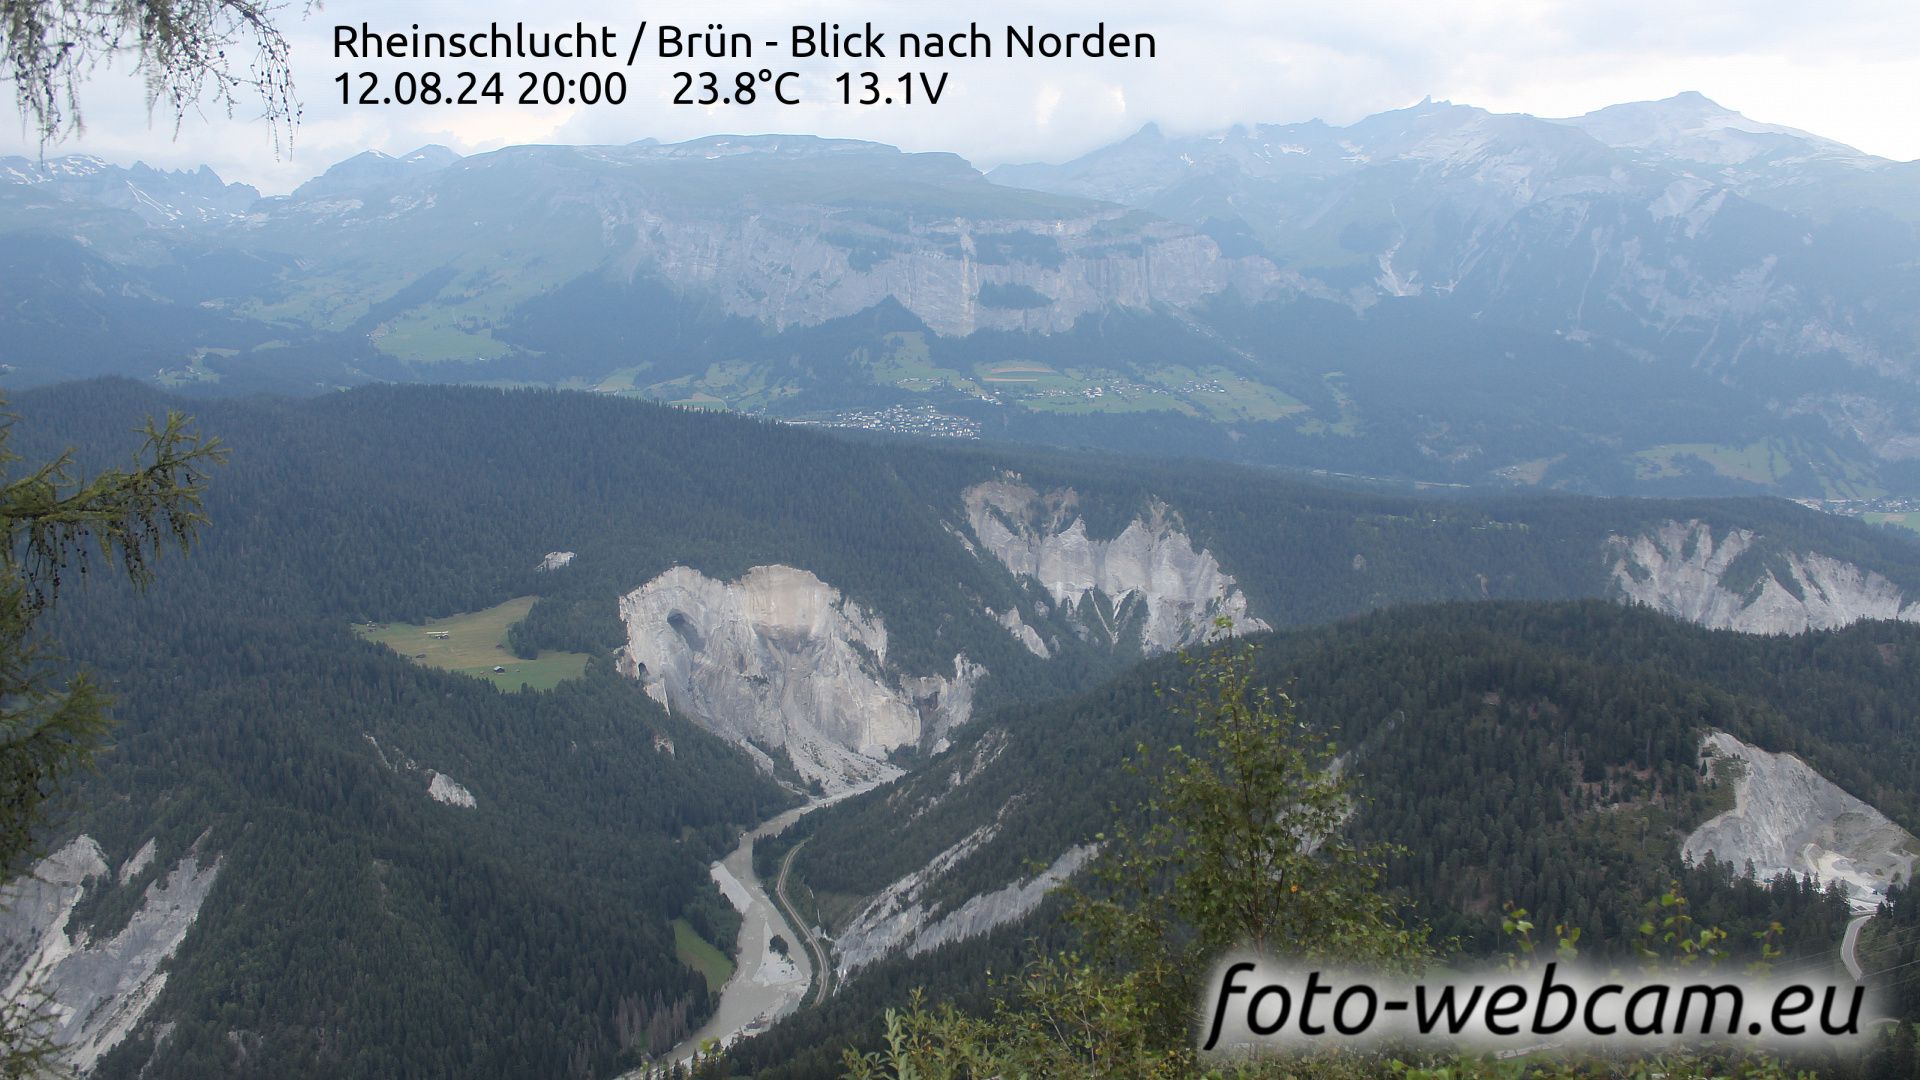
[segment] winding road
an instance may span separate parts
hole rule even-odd
[[[824,945],[818,938],[810,924],[805,921],[787,894],[787,882],[791,866],[800,849],[808,842],[804,838],[784,856],[776,882],[775,896],[791,924],[799,927],[817,978],[813,982],[813,1004],[817,1006],[824,1003],[830,991],[832,968]]]
[[[736,849],[710,867],[712,878],[743,918],[735,949],[735,971],[722,989],[718,1006],[708,1021],[657,1062],[627,1074],[624,1080],[659,1074],[668,1063],[686,1064],[708,1040],[724,1046],[743,1036],[756,1033],[805,1003],[816,971],[821,972],[813,998],[823,1001],[830,976],[824,947],[810,928],[794,929],[801,921],[785,895],[785,881],[798,845],[784,858],[774,892],[778,900],[768,894],[753,869],[754,842],[779,834],[805,814],[876,787],[878,782],[851,788],[789,810],[742,834]],[[805,948],[778,955],[770,946],[774,936],[805,943]]]
[[[1862,978],[1863,969],[1859,962],[1857,952],[1859,934],[1865,923],[1872,917],[1871,913],[1857,915],[1848,922],[1841,945],[1841,958],[1850,977],[1858,983]]]

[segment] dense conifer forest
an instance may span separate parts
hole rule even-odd
[[[1541,926],[1578,926],[1588,955],[1631,957],[1648,900],[1675,886],[1700,925],[1724,928],[1731,963],[1757,959],[1761,935],[1778,922],[1783,968],[1839,974],[1838,942],[1850,909],[1831,882],[1753,879],[1751,867],[1681,861],[1680,841],[1694,826],[1731,805],[1731,789],[1703,775],[1699,738],[1717,729],[1770,749],[1792,751],[1911,830],[1920,825],[1912,783],[1920,741],[1911,703],[1920,692],[1920,627],[1872,622],[1837,632],[1777,639],[1703,630],[1603,601],[1554,604],[1455,604],[1392,610],[1322,628],[1256,636],[1264,682],[1292,692],[1306,722],[1335,735],[1364,798],[1352,822],[1355,837],[1404,847],[1385,874],[1408,916],[1431,927],[1445,954],[1484,958],[1511,946],[1499,923],[1507,903],[1526,909]],[[1006,740],[990,765],[957,788],[931,768],[897,790],[815,813],[760,854],[771,863],[787,845],[808,838],[795,870],[822,897],[872,895],[985,819],[999,822],[997,837],[923,896],[935,908],[995,888],[1136,816],[1156,773],[1126,765],[1180,741],[1167,696],[1182,687],[1183,665],[1171,656],[1150,662],[1090,692],[1033,709],[1008,709],[979,724],[951,752],[962,762],[980,744]],[[1024,926],[910,960],[887,960],[845,987],[826,1011],[801,1014],[739,1052],[745,1067],[764,1077],[835,1076],[838,1044],[874,1045],[880,1013],[914,987],[982,1009],[992,996],[985,972],[1009,973],[1071,939],[1049,904]],[[1884,966],[1910,959],[1912,934],[1896,929],[1914,906],[1901,893],[1885,923]]]
[[[935,672],[961,650],[990,670],[953,755],[998,732],[1015,747],[969,784],[931,801],[943,769],[914,773],[900,789],[805,818],[799,871],[812,891],[843,901],[880,887],[1005,806],[1001,840],[940,885],[944,901],[1005,883],[1125,814],[1140,789],[1120,765],[1136,746],[1173,740],[1156,687],[1178,680],[1179,662],[1079,640],[1065,621],[1042,626],[1063,644],[1054,660],[1035,658],[989,616],[1042,594],[964,541],[963,489],[1011,470],[1036,488],[1073,487],[1091,534],[1110,537],[1156,498],[1238,579],[1258,616],[1291,631],[1263,638],[1264,674],[1293,687],[1310,722],[1337,726],[1369,797],[1354,829],[1410,848],[1388,878],[1397,895],[1466,951],[1486,950],[1501,901],[1556,911],[1616,944],[1637,897],[1679,875],[1705,910],[1740,931],[1777,918],[1798,943],[1837,935],[1835,903],[1817,890],[1744,885],[1729,868],[1680,869],[1675,836],[1725,798],[1698,770],[1697,737],[1712,727],[1795,753],[1911,828],[1920,822],[1912,628],[1876,625],[1776,641],[1701,631],[1606,602],[1393,605],[1492,598],[1562,601],[1605,595],[1604,537],[1668,519],[1697,517],[1869,565],[1909,590],[1920,589],[1920,549],[1898,535],[1773,502],[1470,498],[1339,488],[1212,464],[1132,462],[1056,451],[885,444],[576,393],[382,385],[297,402],[268,398],[194,402],[200,426],[232,447],[232,464],[213,474],[204,542],[141,593],[70,566],[51,634],[116,694],[114,745],[73,789],[51,846],[86,831],[116,867],[154,839],[147,868],[90,892],[71,925],[100,937],[126,924],[145,890],[190,852],[221,870],[146,1025],[100,1064],[105,1077],[608,1075],[694,1029],[712,1006],[706,982],[674,954],[673,918],[727,949],[736,923],[705,871],[741,830],[800,798],[614,670],[617,597],[675,564],[725,579],[774,561],[808,569],[885,619],[898,671]],[[878,1008],[917,984],[979,1001],[980,978],[1060,933],[1043,915],[927,959],[882,961],[832,999],[742,1048],[741,1065],[777,1075],[824,1075],[846,1039],[870,1037]],[[353,624],[451,615],[537,595],[512,645],[589,653],[586,675],[547,691],[504,692],[478,679],[421,667],[352,633]],[[179,402],[125,381],[64,384],[20,396],[14,448],[33,459],[75,446],[83,467],[124,460],[137,422]],[[427,797],[434,772],[472,792],[471,809]],[[929,808],[903,825],[885,807],[917,799]],[[565,570],[534,569],[553,550],[577,553]]]

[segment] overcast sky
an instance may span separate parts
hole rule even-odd
[[[332,0],[302,19],[296,2],[283,18],[305,114],[291,152],[276,155],[271,134],[244,102],[233,121],[214,111],[189,117],[176,138],[170,114],[149,122],[139,83],[124,70],[99,74],[83,101],[88,129],[46,150],[180,168],[208,163],[224,176],[280,193],[365,148],[398,154],[431,142],[468,154],[528,142],[623,143],[651,136],[669,141],[718,133],[801,132],[884,141],[907,149],[955,151],[983,167],[1010,161],[1063,160],[1127,135],[1151,120],[1173,133],[1211,130],[1242,122],[1350,121],[1427,97],[1552,117],[1694,89],[1752,118],[1805,129],[1896,160],[1920,159],[1920,5],[1907,0],[1807,3],[1803,0],[1607,0],[1603,3],[1506,0],[1281,3],[1233,0],[1187,5],[1118,0],[1101,3],[840,3],[798,0],[679,4],[605,0],[410,0],[406,3]],[[763,41],[787,36],[792,23],[873,21],[882,32],[954,30],[973,20],[992,31],[997,55],[1008,22],[1049,30],[1151,32],[1159,43],[1156,60],[958,61],[940,105],[865,109],[839,105],[831,75],[870,67],[886,75],[941,66],[900,60],[799,63],[762,47],[743,66],[803,70],[807,105],[703,108],[669,104],[677,62],[645,59],[628,72],[625,106],[344,106],[335,79],[342,71],[482,67],[471,60],[375,64],[333,57],[334,24],[369,22],[378,30],[476,30],[493,20],[557,29],[581,22],[619,27],[624,43],[642,17],[698,29],[715,20]],[[22,125],[0,125],[0,154],[40,152]],[[552,65],[571,74],[612,65],[537,61],[505,65],[509,72]],[[733,62],[705,60],[705,68],[730,72]]]

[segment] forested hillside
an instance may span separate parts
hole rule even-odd
[[[1771,750],[1792,752],[1911,831],[1920,825],[1913,780],[1920,758],[1911,702],[1920,691],[1920,627],[1872,622],[1836,632],[1776,639],[1697,629],[1642,610],[1592,602],[1563,604],[1456,604],[1389,611],[1321,628],[1257,636],[1261,680],[1294,695],[1304,722],[1334,735],[1363,797],[1351,827],[1356,838],[1405,846],[1385,877],[1411,917],[1431,925],[1443,950],[1481,956],[1507,946],[1498,924],[1504,903],[1521,905],[1541,923],[1580,926],[1587,953],[1629,955],[1646,902],[1676,881],[1700,923],[1725,928],[1735,957],[1752,957],[1756,933],[1778,920],[1794,970],[1835,969],[1848,904],[1820,884],[1743,881],[1747,868],[1717,863],[1688,868],[1679,851],[1690,830],[1733,803],[1731,787],[1702,770],[1699,744],[1707,731],[1725,731]],[[1185,682],[1180,660],[1155,660],[1085,695],[985,718],[947,754],[897,788],[814,814],[762,857],[805,839],[795,867],[829,917],[919,868],[987,821],[995,830],[918,895],[933,919],[1126,822],[1135,826],[1167,747],[1184,739],[1171,704]],[[916,985],[978,1007],[989,971],[1006,973],[1063,935],[1046,907],[982,940],[877,964],[847,983],[827,1011],[802,1015],[742,1050],[742,1060],[765,1077],[832,1075],[838,1044],[874,1037],[879,1009]],[[1886,962],[1903,960],[1905,913],[1887,924]]]
[[[1805,566],[1840,566],[1895,599],[1920,593],[1920,549],[1895,534],[1777,502],[1455,498],[1345,490],[1216,465],[841,440],[816,431],[579,393],[382,385],[306,400],[195,401],[201,427],[230,445],[233,462],[213,475],[206,540],[141,594],[68,566],[52,634],[118,694],[116,744],[82,780],[49,849],[92,837],[102,867],[80,878],[68,928],[103,946],[199,887],[205,901],[172,926],[185,937],[99,1076],[603,1076],[679,1039],[709,1010],[710,987],[677,951],[673,920],[725,950],[735,923],[705,869],[743,828],[800,799],[677,705],[670,714],[632,677],[620,599],[678,566],[725,583],[760,565],[792,566],[839,591],[886,650],[849,653],[899,685],[954,671],[956,655],[985,670],[944,742],[889,750],[907,784],[822,818],[800,866],[822,899],[846,906],[991,820],[1000,831],[934,898],[1001,885],[1092,834],[1133,791],[1115,768],[1136,741],[1161,741],[1151,687],[1178,674],[1170,657],[1125,675],[1148,651],[1141,611],[1182,598],[1109,568],[1072,604],[987,542],[967,500],[982,484],[1023,485],[1055,515],[1020,525],[1046,551],[1114,551],[1142,536],[1204,570],[1196,611],[1236,590],[1268,626],[1305,627],[1411,601],[1615,597],[1632,574],[1619,540],[1693,521],[1685,549],[1747,536],[1740,557],[1711,565],[1711,586],[1746,604],[1770,582],[1812,604]],[[1712,804],[1692,759],[1699,731],[1715,724],[1774,749],[1792,749],[1911,828],[1914,751],[1896,720],[1913,630],[1878,626],[1776,642],[1698,631],[1598,602],[1565,608],[1446,607],[1273,638],[1270,670],[1295,678],[1313,720],[1339,719],[1363,777],[1416,775],[1430,782],[1380,790],[1358,826],[1430,851],[1393,879],[1446,932],[1481,942],[1489,902],[1574,903],[1602,934],[1620,925],[1624,901],[1595,882],[1646,884],[1666,875],[1667,834]],[[484,611],[536,596],[510,646],[586,654],[584,675],[545,691],[505,692],[480,679],[426,667],[353,631]],[[125,460],[139,420],[179,402],[135,384],[108,380],[21,394],[12,448],[35,461],[73,444],[84,466]],[[1005,751],[942,799],[953,763],[993,738]],[[896,989],[920,978],[912,964],[881,961],[869,975]],[[1028,933],[1013,926],[961,950],[987,959]],[[875,999],[858,981],[822,1017]],[[1815,899],[1778,909],[1820,923]]]

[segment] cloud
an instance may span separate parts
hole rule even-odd
[[[1684,5],[1665,0],[1552,3],[1535,0],[1473,0],[1444,4],[1403,0],[1316,5],[1224,0],[1183,10],[1141,0],[1115,0],[1103,6],[985,0],[953,13],[911,3],[754,0],[726,5],[641,5],[611,0],[555,0],[537,5],[499,0],[416,0],[402,8],[366,0],[332,0],[306,18],[285,14],[305,116],[290,156],[275,158],[268,128],[250,115],[190,117],[176,140],[170,116],[148,123],[141,87],[124,66],[98,75],[86,100],[87,133],[50,149],[176,167],[210,164],[223,175],[279,193],[364,148],[399,154],[434,141],[468,154],[524,142],[628,142],[649,136],[671,141],[715,133],[796,132],[884,141],[909,149],[954,151],[985,167],[1005,161],[1064,159],[1125,136],[1150,120],[1173,132],[1212,130],[1238,123],[1352,120],[1429,96],[1508,111],[1561,115],[1693,89],[1758,119],[1800,127],[1896,159],[1920,158],[1920,68],[1911,59],[1920,43],[1920,5],[1874,1],[1816,5],[1780,0]],[[385,31],[479,29],[493,21],[549,29],[611,24],[626,42],[640,17],[702,29],[710,22],[751,33],[757,49],[751,61],[644,61],[628,72],[627,102],[616,106],[364,106],[340,103],[342,72],[489,68],[461,61],[368,62],[333,58],[333,26],[363,22]],[[871,19],[883,32],[957,30],[975,21],[992,34],[999,55],[1008,23],[1065,33],[1095,30],[1152,33],[1159,53],[1153,60],[1028,60],[795,62],[763,43],[823,17],[851,28]],[[706,107],[672,104],[674,70],[799,69],[807,104]],[[866,108],[840,104],[834,74],[870,68],[889,78],[907,70],[951,73],[941,104]],[[508,97],[518,96],[520,70],[608,68],[605,64],[532,61],[504,65]],[[25,128],[0,133],[0,154],[38,152]]]

